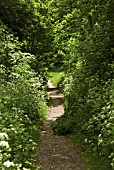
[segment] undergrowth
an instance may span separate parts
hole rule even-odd
[[[104,86],[100,86],[92,88],[87,89],[85,81],[83,85],[75,83],[78,81],[71,78],[70,79],[70,84],[66,84],[64,89],[65,93],[65,114],[56,121],[52,128],[54,132],[60,135],[65,135],[71,133],[73,133],[73,141],[75,141],[75,143],[78,143],[83,147],[84,151],[85,158],[89,166],[89,170],[110,170],[114,169],[114,99],[114,94],[112,89],[114,89],[114,82],[104,84]],[[74,92],[77,90],[77,93]],[[84,90],[86,89],[87,91]]]
[[[100,150],[96,152],[95,153],[94,149],[89,146],[86,145],[84,141],[86,137],[85,135],[78,131],[76,131],[70,135],[70,137],[73,143],[78,146],[82,148],[84,162],[85,162],[87,169],[88,170],[111,170],[112,168],[110,164],[110,160],[107,160],[107,155],[102,155],[101,157],[100,152]]]
[[[8,33],[7,28],[3,25],[1,25],[0,30],[0,41],[1,39],[0,48],[0,62],[1,60],[0,67],[0,78],[1,76],[0,83],[0,170],[39,170],[39,168],[36,164],[35,160],[36,158],[36,149],[38,144],[40,133],[41,127],[43,123],[46,119],[47,111],[46,96],[44,82],[42,76],[37,74],[31,69],[30,65],[31,61],[34,57],[34,56],[28,53],[23,53],[20,49],[21,45],[17,39],[12,34]]]

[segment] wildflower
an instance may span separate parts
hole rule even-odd
[[[4,139],[4,138],[8,139],[8,135],[6,133],[2,132],[1,134],[0,132],[0,139]]]
[[[9,161],[8,159],[7,161],[3,163],[4,166],[8,168],[15,165],[14,164],[14,163]]]
[[[24,167],[23,170],[30,170],[28,169]]]
[[[9,147],[9,145],[7,141],[0,141],[0,146],[4,146]]]

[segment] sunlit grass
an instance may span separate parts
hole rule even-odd
[[[62,81],[64,79],[65,73],[61,71],[61,72],[56,71],[52,71],[48,73],[49,78],[51,82],[53,85],[53,86],[58,87],[59,85]]]

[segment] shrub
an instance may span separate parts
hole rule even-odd
[[[6,28],[3,24],[0,29],[0,37],[2,41],[0,51],[1,55],[0,58],[1,62],[0,67],[0,74],[1,78],[0,83],[0,138],[0,168],[3,170],[9,169],[20,170],[20,169],[27,170],[35,170],[40,168],[35,165],[35,154],[38,141],[40,133],[40,129],[42,125],[46,118],[47,109],[46,100],[46,95],[44,89],[45,89],[43,79],[40,75],[38,75],[31,69],[30,65],[31,61],[34,57],[34,56],[28,53],[22,53],[20,49],[20,44],[17,39],[15,39],[13,35],[8,33]]]

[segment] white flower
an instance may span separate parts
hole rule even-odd
[[[29,170],[31,169],[23,168],[23,170]]]
[[[3,165],[8,168],[15,165],[14,164],[14,163],[9,161],[8,159],[6,162],[5,161]]]
[[[0,141],[0,146],[4,146],[9,147],[9,145],[7,141]]]
[[[87,141],[89,140],[85,139],[85,143],[87,143]]]
[[[2,132],[1,134],[0,132],[0,139],[4,139],[4,138],[8,139],[8,135],[6,133]]]

